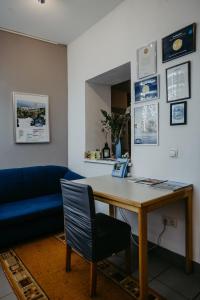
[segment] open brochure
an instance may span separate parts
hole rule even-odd
[[[191,184],[179,182],[173,181],[168,181],[158,184],[154,185],[154,187],[160,189],[164,189],[173,191],[186,187],[191,185]]]
[[[129,180],[134,182],[137,183],[149,185],[153,185],[162,183],[166,181],[167,180],[161,180],[152,178],[136,177],[132,177],[127,180]]]
[[[173,191],[189,186],[191,186],[191,184],[179,182],[167,180],[162,180],[150,178],[138,177],[129,177],[128,180],[136,183],[149,185],[155,188],[162,189],[170,190]]]

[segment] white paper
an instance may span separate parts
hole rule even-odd
[[[156,73],[157,69],[157,65],[156,61],[157,57],[156,48],[156,42],[153,42],[148,45],[139,49],[138,49],[137,53],[138,65],[138,76],[139,78],[143,78]]]

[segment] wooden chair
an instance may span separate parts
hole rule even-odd
[[[68,273],[71,269],[71,252],[73,249],[90,262],[90,297],[94,296],[96,293],[97,271],[97,262],[106,258],[119,251],[126,250],[126,262],[127,272],[130,273],[130,245],[131,229],[129,225],[121,221],[101,213],[95,213],[95,203],[92,188],[89,186],[61,179],[62,192],[63,198],[64,217],[66,240],[67,245],[66,248],[66,270]]]

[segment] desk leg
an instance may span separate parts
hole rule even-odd
[[[115,207],[113,205],[109,204],[109,215],[114,218],[115,218]]]
[[[185,240],[185,247],[186,265],[186,273],[191,273],[192,271],[192,266],[193,252],[192,229],[192,221],[193,223],[192,216],[192,197],[193,193],[194,192],[190,191],[188,192],[188,196],[185,200],[185,235],[186,233]]]
[[[140,300],[144,300],[148,299],[148,269],[147,250],[147,213],[144,209],[140,208],[138,214],[139,236],[139,278]]]

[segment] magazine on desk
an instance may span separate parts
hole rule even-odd
[[[133,182],[143,184],[150,185],[154,185],[162,183],[166,181],[167,180],[161,180],[152,178],[138,177],[132,177],[127,180],[129,180]]]
[[[148,185],[154,188],[159,189],[163,189],[168,190],[175,191],[182,188],[186,187],[191,186],[191,184],[179,182],[168,180],[162,180],[150,178],[138,177],[132,177],[127,179],[129,180],[136,183]]]
[[[182,188],[184,188],[190,186],[191,186],[191,184],[179,182],[173,181],[168,181],[170,180],[166,181],[162,183],[154,185],[153,187],[157,189],[162,189],[174,191],[178,190]]]

